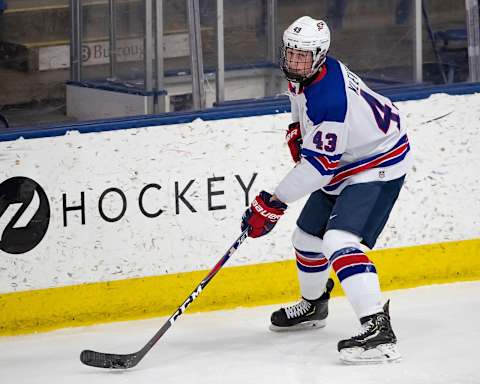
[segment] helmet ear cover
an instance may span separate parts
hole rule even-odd
[[[312,69],[316,69],[314,70],[316,71],[322,66],[326,59],[326,54],[327,56],[328,51],[324,52],[322,50],[320,47],[318,47],[313,55],[314,61],[313,59]]]

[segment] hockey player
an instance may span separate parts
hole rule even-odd
[[[362,249],[362,244],[371,249],[384,227],[404,182],[405,175],[410,166],[410,148],[405,128],[401,123],[398,109],[389,99],[373,91],[355,74],[339,61],[327,55],[330,45],[330,31],[325,22],[305,16],[297,20],[284,31],[280,66],[288,80],[293,122],[288,127],[286,138],[292,157],[296,164],[277,186],[273,194],[263,191],[257,196],[242,217],[242,229],[249,227],[249,236],[255,238],[269,233],[287,209],[287,204],[309,195],[297,221],[292,237],[302,298],[297,304],[280,309],[271,315],[271,329],[277,331],[324,326],[328,311],[328,301],[334,282],[328,278],[330,266],[334,270],[346,295],[361,323],[360,331],[355,335],[338,343],[341,361],[348,363],[368,363],[400,360],[396,338],[391,326],[388,303],[382,307],[380,288],[375,266]]]

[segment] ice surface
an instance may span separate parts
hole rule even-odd
[[[136,351],[158,330],[166,319],[159,319],[67,329],[43,334],[0,338],[0,384],[37,383],[48,384],[151,383],[165,384],[170,383],[243,383],[279,383],[392,384],[446,383],[451,384],[480,383],[480,281],[422,287],[408,290],[385,292],[383,297],[391,299],[392,323],[399,339],[403,359],[402,363],[371,366],[344,366],[339,362],[335,344],[340,338],[347,337],[357,330],[358,325],[352,310],[344,297],[331,299],[331,311],[326,328],[293,333],[274,333],[268,330],[270,313],[279,306],[271,306],[194,314],[184,314],[164,336],[137,367],[127,371],[110,371],[83,366],[78,359],[81,350],[89,348],[104,352],[127,353]]]

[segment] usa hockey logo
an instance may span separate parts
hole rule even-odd
[[[37,246],[46,234],[49,225],[50,217],[50,207],[47,196],[41,186],[33,180],[25,177],[14,177],[5,181],[0,184],[0,250],[12,254],[20,254],[28,252]]]

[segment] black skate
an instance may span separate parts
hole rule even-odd
[[[372,364],[398,361],[402,358],[398,351],[396,337],[391,327],[389,311],[389,301],[387,301],[383,308],[383,312],[364,317],[360,319],[362,326],[358,334],[348,339],[339,341],[338,346],[338,350],[340,353],[340,360],[347,364]]]
[[[328,301],[330,297],[330,293],[333,289],[334,283],[332,279],[328,279],[325,291],[319,299],[310,301],[303,298],[300,302],[291,306],[280,309],[272,313],[271,320],[270,330],[275,331],[286,331],[299,330],[307,328],[323,328],[326,324],[326,319],[328,315]]]

